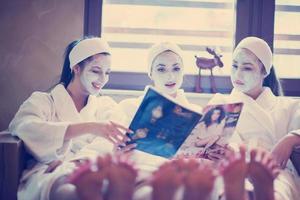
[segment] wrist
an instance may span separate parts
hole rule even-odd
[[[99,130],[99,124],[96,122],[89,122],[88,127],[89,130],[86,132],[89,132],[93,134],[93,135],[97,135],[97,133]]]
[[[294,147],[300,145],[300,136],[297,135],[292,133],[289,133],[285,138],[285,139],[291,147]]]

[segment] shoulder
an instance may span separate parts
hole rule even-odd
[[[90,96],[91,100],[92,101],[96,102],[99,107],[114,107],[118,105],[114,99],[108,96]]]
[[[53,101],[50,94],[45,92],[33,92],[28,99],[26,99],[22,105],[22,106],[29,105],[36,107],[41,107],[45,108],[48,104],[49,105],[53,103]]]
[[[300,110],[300,98],[296,98],[295,96],[295,98],[291,97],[279,96],[280,97],[276,97],[276,105],[280,107],[286,108],[294,111]]]
[[[120,101],[119,105],[123,107],[132,106],[134,106],[139,105],[142,100],[142,97],[137,97],[139,98],[128,98],[121,101]]]
[[[213,97],[209,100],[208,105],[221,104],[226,103],[229,99],[229,95],[227,94],[216,93]]]
[[[37,117],[37,116],[44,119],[48,119],[51,115],[54,107],[53,101],[50,94],[49,93],[39,92],[35,92],[31,94],[31,95],[28,99],[23,102],[15,115],[13,121],[16,121],[24,119],[28,117]]]

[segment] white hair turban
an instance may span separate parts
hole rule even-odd
[[[257,56],[258,58],[263,64],[267,73],[267,75],[269,74],[272,67],[272,52],[268,44],[263,40],[259,38],[255,37],[249,37],[245,38],[239,43],[235,49],[235,51],[239,49],[243,48],[247,49]]]
[[[105,40],[101,38],[96,37],[94,38],[88,38],[81,41],[72,49],[69,55],[70,62],[70,66],[71,70],[72,70],[74,66],[82,61],[87,58],[94,55],[101,53],[110,53],[110,49],[108,44]]]
[[[152,65],[155,58],[160,54],[166,51],[171,51],[178,55],[180,57],[181,57],[183,63],[182,55],[182,51],[179,46],[173,43],[167,42],[163,42],[161,43],[155,44],[150,48],[148,58],[148,75],[150,78],[152,67]]]

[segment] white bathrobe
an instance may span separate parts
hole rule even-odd
[[[238,102],[243,102],[244,106],[238,123],[236,129],[232,142],[237,143],[245,143],[253,147],[257,146],[262,147],[270,151],[280,139],[286,135],[292,133],[300,135],[300,101],[286,97],[275,97],[269,88],[265,88],[261,95],[255,100],[241,92],[233,89],[230,95],[217,94],[210,100],[209,104],[218,104]],[[281,172],[275,182],[275,192],[278,199],[287,199],[285,200],[299,199],[297,184],[299,184],[299,178],[290,161],[289,162],[286,169]]]
[[[138,169],[140,170],[138,179],[142,179],[146,178],[162,164],[168,160],[168,159],[139,151],[133,151],[132,157]],[[127,126],[129,126],[143,99],[144,95],[137,98],[131,98],[123,100],[119,104],[123,111],[123,113],[126,113],[127,119]],[[175,101],[186,107],[199,112],[203,112],[201,106],[194,104],[190,103],[186,97],[183,89],[179,89],[175,98]],[[135,193],[134,199],[139,200],[147,200],[151,199],[150,197],[151,189],[148,187],[144,187]],[[146,92],[148,88],[146,85],[144,92]]]
[[[59,84],[52,89],[50,93],[34,92],[21,106],[9,126],[10,132],[24,141],[27,150],[35,158],[37,162],[23,173],[20,184],[18,194],[18,199],[32,199],[30,200],[40,199],[44,200],[49,198],[49,194],[51,186],[57,178],[69,173],[74,169],[74,164],[68,161],[73,159],[94,156],[100,153],[112,152],[114,146],[109,141],[101,137],[96,137],[90,134],[87,134],[68,141],[64,141],[64,136],[67,128],[71,123],[92,122],[104,120],[111,120],[121,122],[125,119],[118,106],[110,97],[103,97],[89,96],[87,104],[80,112],[78,112],[72,99],[66,90],[63,85]],[[48,166],[47,164],[58,159],[66,161],[52,173],[43,173]]]

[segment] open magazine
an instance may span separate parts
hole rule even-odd
[[[170,158],[177,154],[192,155],[196,155],[203,158],[210,150],[215,150],[220,145],[224,146],[233,133],[239,117],[242,107],[242,103],[229,104],[223,105],[214,105],[206,106],[203,111],[203,114],[192,110],[176,102],[172,99],[163,95],[151,87],[149,87],[129,127],[129,129],[133,130],[133,133],[126,133],[132,140],[127,144],[136,143],[137,145],[136,149],[145,152],[155,155],[167,158]]]

